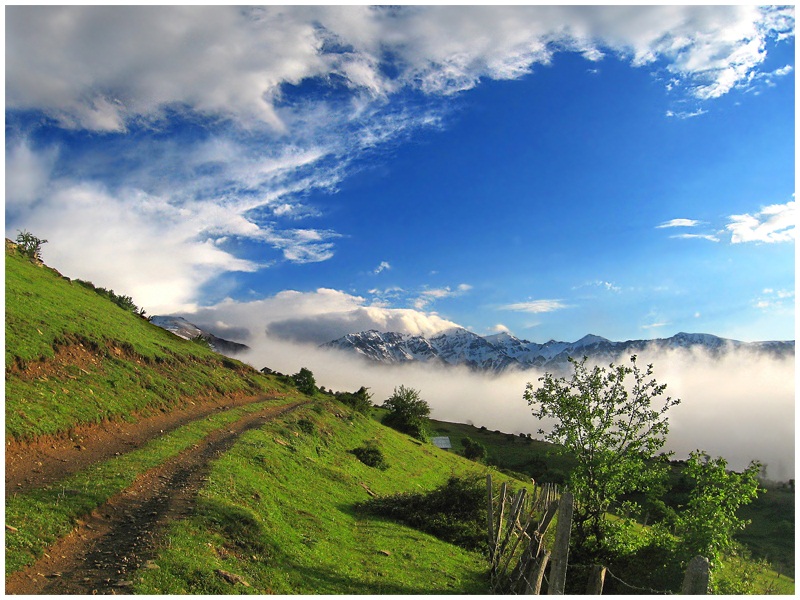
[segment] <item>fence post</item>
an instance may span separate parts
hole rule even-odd
[[[681,590],[681,594],[686,595],[703,595],[708,593],[709,575],[709,562],[707,558],[698,555],[689,562]]]
[[[550,576],[548,588],[548,594],[554,594],[563,595],[565,587],[570,535],[572,522],[574,497],[571,492],[564,492],[561,496],[558,514],[558,521],[553,552],[553,558],[550,569]]]
[[[591,572],[587,585],[586,592],[587,595],[601,595],[602,593],[606,571],[606,567],[599,565],[594,565]]]
[[[544,575],[551,553],[550,551],[545,549],[536,559],[532,564],[525,580],[525,586],[524,595],[540,595],[541,587]]]
[[[494,530],[493,491],[492,480],[491,473],[487,473],[487,494],[488,508],[487,512],[488,540],[490,553],[492,554],[491,558],[494,559],[494,549],[495,545]]]

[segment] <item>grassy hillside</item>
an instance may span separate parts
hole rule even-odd
[[[216,461],[195,515],[172,526],[167,541],[155,562],[159,567],[141,570],[137,593],[199,593],[354,594],[487,593],[486,558],[400,524],[359,513],[354,505],[371,497],[367,489],[379,495],[430,489],[444,483],[451,474],[485,474],[485,468],[428,444],[422,444],[331,401],[324,401],[245,435],[232,450]],[[370,442],[387,456],[390,468],[382,470],[364,465],[349,451]],[[250,586],[228,582],[218,575],[218,569],[241,576]]]
[[[30,439],[43,435],[64,433],[74,426],[109,419],[130,417],[176,406],[190,399],[213,394],[259,394],[274,389],[276,384],[240,362],[218,355],[202,345],[181,339],[45,266],[34,263],[17,252],[13,244],[6,242],[6,437],[17,439]]]

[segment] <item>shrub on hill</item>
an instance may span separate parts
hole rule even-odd
[[[142,315],[144,315],[144,310],[139,308],[133,301],[131,296],[121,295],[116,294],[113,290],[95,286],[92,282],[78,279],[74,279],[75,283],[93,291],[99,295],[106,298],[118,306],[126,310]]]
[[[388,469],[389,465],[380,449],[373,442],[368,442],[363,446],[359,447],[349,451],[349,452],[357,457],[365,465],[384,471]]]
[[[471,550],[486,550],[486,485],[483,477],[451,477],[445,484],[427,493],[404,493],[372,499],[357,505],[357,509],[369,514],[386,517],[398,521],[449,542]]]
[[[462,445],[464,446],[463,455],[466,458],[480,462],[485,460],[487,456],[487,450],[485,446],[479,442],[473,440],[469,437],[462,438]]]

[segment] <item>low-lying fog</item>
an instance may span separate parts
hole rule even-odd
[[[794,358],[776,359],[757,355],[745,350],[733,350],[718,360],[701,351],[674,350],[639,355],[639,365],[653,363],[657,382],[667,384],[666,394],[682,402],[669,411],[670,431],[666,446],[680,459],[696,448],[727,459],[731,468],[740,470],[756,459],[767,465],[769,478],[781,481],[794,477]],[[272,338],[253,345],[254,349],[239,358],[259,369],[265,366],[287,374],[296,373],[302,366],[311,369],[318,384],[337,391],[355,391],[362,385],[371,389],[373,403],[380,404],[401,384],[418,389],[431,407],[434,419],[472,424],[511,433],[530,433],[537,438],[539,428],[547,429],[547,423],[538,423],[522,396],[527,382],[536,382],[542,373],[538,371],[513,372],[497,376],[474,373],[465,368],[443,368],[420,364],[391,366],[370,364],[356,356]]]

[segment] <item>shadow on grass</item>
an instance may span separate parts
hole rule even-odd
[[[290,589],[275,589],[275,593],[308,594],[395,594],[399,595],[422,594],[453,594],[480,593],[486,586],[485,574],[477,572],[463,572],[456,576],[444,576],[451,580],[435,587],[404,582],[393,581],[388,568],[381,568],[379,559],[374,565],[365,565],[363,554],[348,555],[344,549],[340,556],[331,556],[330,563],[314,565],[299,561],[271,540],[270,534],[249,510],[210,500],[203,500],[201,510],[204,518],[209,520],[226,539],[226,548],[246,561],[254,559],[267,564],[281,572],[281,578]],[[192,593],[230,593],[232,589],[213,574],[205,573],[184,573]],[[264,566],[258,565],[250,571],[252,589],[236,586],[236,591],[247,593],[260,593],[257,589],[273,591],[270,580],[274,578],[264,571]],[[353,577],[346,573],[346,562],[353,561]],[[342,513],[354,515],[352,506],[341,506]],[[372,525],[380,527],[389,524],[378,518]],[[413,574],[405,572],[404,576],[414,579]]]

